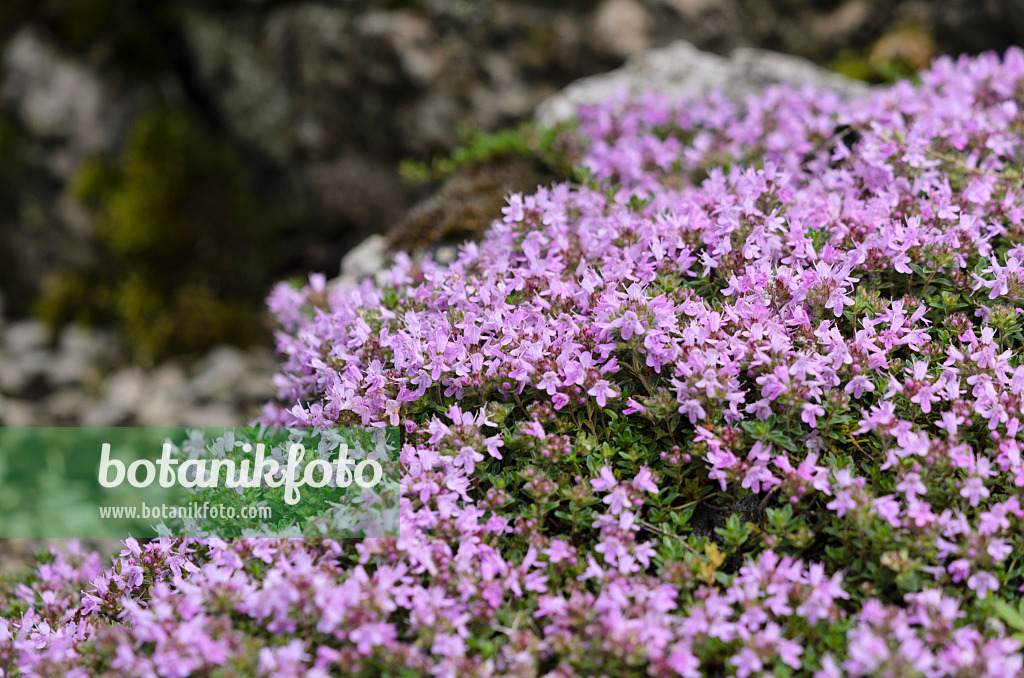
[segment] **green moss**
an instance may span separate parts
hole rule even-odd
[[[200,350],[222,341],[244,345],[259,337],[262,302],[270,276],[280,270],[274,239],[282,225],[282,218],[259,201],[243,159],[229,143],[218,139],[195,120],[183,112],[157,109],[143,116],[134,127],[121,157],[115,161],[95,160],[83,164],[70,186],[74,197],[95,211],[95,234],[106,258],[99,270],[69,272],[58,278],[37,304],[38,315],[55,325],[72,319],[90,322],[112,321],[138,357],[150,359],[170,354]]]
[[[873,63],[866,55],[847,50],[829,65],[830,69],[852,79],[859,80],[875,84],[884,84],[893,83],[900,80],[913,78],[917,71],[905,60],[901,58],[895,58],[879,64]]]
[[[465,167],[482,166],[497,158],[522,157],[536,160],[555,174],[568,178],[572,176],[572,166],[564,150],[558,146],[565,130],[561,127],[545,128],[532,121],[527,121],[516,127],[490,132],[480,132],[464,135],[467,141],[449,156],[435,158],[429,162],[406,160],[401,163],[400,172],[405,179],[412,183],[429,183],[446,179]]]
[[[877,84],[891,83],[905,79],[913,79],[919,71],[927,67],[936,50],[931,34],[926,28],[914,23],[908,23],[893,28],[872,44],[862,49],[849,48],[844,50],[828,65],[832,70],[851,78]]]

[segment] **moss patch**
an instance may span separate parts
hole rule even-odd
[[[105,262],[101,269],[63,273],[38,303],[38,314],[53,324],[74,320],[114,322],[137,357],[150,359],[171,354],[201,350],[221,341],[244,345],[259,337],[261,303],[269,277],[279,270],[273,238],[281,230],[282,218],[260,202],[243,159],[229,143],[222,141],[184,112],[156,109],[143,116],[134,126],[122,157],[115,161],[93,160],[82,165],[71,187],[74,196],[96,212],[96,238],[104,252]]]

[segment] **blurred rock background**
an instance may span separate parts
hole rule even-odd
[[[233,424],[251,418],[269,394],[273,362],[263,300],[272,282],[318,270],[333,275],[343,254],[371,233],[413,233],[412,243],[485,227],[509,190],[528,190],[549,176],[527,161],[517,160],[460,170],[442,186],[411,185],[399,172],[401,162],[449,154],[475,132],[499,130],[528,118],[538,103],[576,79],[618,67],[632,54],[683,39],[717,54],[748,45],[796,54],[851,77],[878,82],[913,73],[937,54],[982,51],[1024,42],[1024,5],[1016,0],[563,0],[205,0],[2,0],[0,15],[0,424]]]

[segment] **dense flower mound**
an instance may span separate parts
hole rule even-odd
[[[1018,304],[1024,296],[1024,50],[937,63],[914,84],[903,83],[848,103],[822,92],[775,89],[736,107],[723,99],[617,101],[586,111],[562,144],[581,170],[580,181],[510,197],[504,218],[447,266],[399,257],[379,281],[335,288],[316,275],[303,288],[279,285],[269,301],[280,323],[280,399],[264,415],[273,424],[403,426],[402,537],[396,540],[260,540],[129,543],[113,569],[73,568],[61,557],[8,593],[0,622],[0,675],[405,675],[895,676],[1022,676],[1023,607],[1016,606],[1024,586],[1024,470],[1020,436],[1024,383]]]

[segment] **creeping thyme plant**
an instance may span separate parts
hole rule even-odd
[[[1024,285],[1024,50],[1005,54],[938,61],[919,77],[847,102],[825,91],[772,89],[737,106],[717,96],[675,103],[652,97],[585,108],[559,147],[580,170],[580,180],[510,197],[502,219],[446,266],[398,255],[380,280],[342,288],[314,275],[303,288],[281,284],[268,300],[280,324],[279,399],[265,408],[265,424],[326,426],[404,426],[400,539],[129,541],[112,568],[81,554],[39,564],[30,581],[7,584],[0,623],[0,670],[4,675],[413,676],[1013,676],[1022,675],[1024,556],[1021,419],[1024,414],[1024,341],[1019,322]]]

